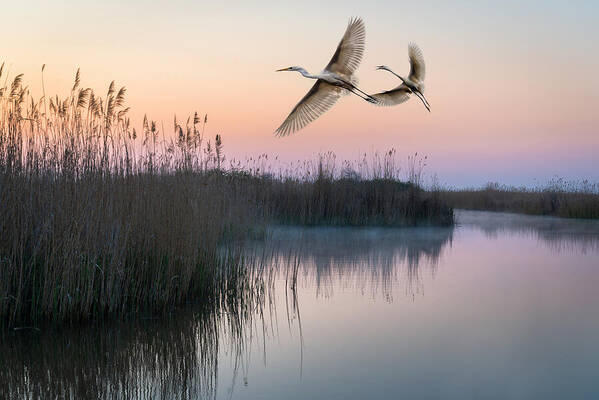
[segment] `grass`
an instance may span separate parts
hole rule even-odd
[[[174,117],[172,134],[167,134],[161,125],[145,116],[138,132],[127,116],[129,108],[125,106],[125,88],[117,88],[113,81],[103,97],[80,85],[79,70],[67,98],[49,97],[33,99],[19,74],[11,80],[0,70],[0,128],[0,325],[12,327],[50,321],[54,323],[74,322],[111,316],[124,318],[142,313],[166,312],[185,301],[211,303],[247,280],[243,259],[237,251],[237,239],[263,234],[269,223],[409,226],[420,224],[452,224],[453,211],[441,203],[438,193],[422,191],[419,180],[425,163],[415,156],[408,161],[408,182],[401,182],[393,150],[356,167],[347,161],[338,173],[334,155],[324,154],[315,162],[274,172],[263,166],[265,158],[226,162],[222,136],[209,141],[206,134],[207,116],[194,115],[183,122]]]
[[[444,190],[440,195],[444,201],[452,207],[465,209],[495,211],[503,211],[539,215],[549,215],[567,218],[580,218],[595,219],[599,218],[599,184],[591,184],[586,181],[578,182],[566,181],[562,179],[554,179],[545,186],[532,189],[511,187],[495,184],[488,184],[485,188],[464,190]]]

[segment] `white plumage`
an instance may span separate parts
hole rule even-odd
[[[320,74],[310,74],[303,68],[295,66],[278,70],[279,71],[297,71],[307,78],[316,79],[315,83],[308,93],[301,99],[275,133],[279,136],[286,136],[301,129],[330,109],[344,92],[350,92],[372,103],[377,103],[372,97],[361,90],[355,85],[356,79],[354,74],[361,62],[365,46],[365,27],[363,22],[359,17],[350,20],[346,30],[331,60]]]
[[[408,77],[404,78],[392,71],[389,67],[382,65],[377,67],[377,69],[386,70],[390,72],[402,80],[401,84],[393,89],[371,95],[377,100],[377,104],[384,106],[394,106],[405,102],[409,99],[411,94],[416,95],[423,103],[430,113],[430,105],[423,94],[424,90],[425,66],[424,58],[422,52],[418,46],[412,43],[408,48],[408,52],[410,64],[410,72]]]

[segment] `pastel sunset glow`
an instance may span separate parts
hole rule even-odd
[[[558,177],[599,181],[599,53],[597,49],[599,4],[591,1],[559,2],[433,2],[365,1],[248,2],[154,1],[48,1],[34,0],[3,4],[2,39],[0,62],[5,61],[11,77],[20,72],[33,94],[41,95],[41,65],[46,64],[44,78],[47,93],[67,95],[77,68],[81,69],[82,85],[103,94],[111,81],[126,88],[133,124],[140,125],[144,114],[171,129],[173,114],[184,119],[195,111],[209,114],[208,134],[222,134],[228,159],[267,153],[288,161],[310,159],[319,152],[333,150],[339,158],[358,159],[362,153],[395,148],[402,157],[416,152],[429,155],[428,173],[437,174],[441,183],[457,187],[482,185],[489,181],[530,186]],[[371,94],[397,86],[398,79],[374,67],[383,63],[401,74],[409,71],[407,45],[415,41],[423,51],[427,69],[426,94],[433,110],[429,114],[416,98],[393,108],[374,107],[353,96],[343,97],[335,107],[301,131],[281,139],[272,134],[313,83],[294,72],[274,72],[295,64],[318,73],[328,62],[352,15],[362,17],[366,25],[366,52],[358,72],[360,88]]]

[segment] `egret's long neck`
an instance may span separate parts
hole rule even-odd
[[[312,79],[318,79],[318,77],[309,73],[303,68],[298,68],[298,72],[300,72],[304,77]]]
[[[397,77],[403,82],[405,83],[405,79],[399,75],[395,73],[395,72],[388,68],[384,68],[388,71]]]

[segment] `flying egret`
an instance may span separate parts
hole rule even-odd
[[[304,68],[296,66],[281,69],[276,71],[296,71],[305,77],[311,79],[317,79],[315,83],[307,94],[301,99],[275,133],[279,136],[285,136],[301,129],[330,109],[342,94],[349,92],[353,93],[365,100],[376,104],[375,99],[358,88],[354,74],[361,61],[365,46],[365,27],[363,21],[359,18],[352,18],[349,22],[346,30],[331,60],[320,74],[310,74]]]
[[[376,70],[385,70],[390,72],[399,78],[403,82],[394,89],[371,95],[378,101],[378,105],[387,106],[391,106],[403,103],[409,99],[412,93],[418,97],[430,113],[430,105],[423,94],[424,90],[425,66],[424,58],[421,49],[415,44],[411,43],[408,47],[409,60],[411,69],[408,78],[404,78],[397,74],[388,67],[384,65],[378,66]]]

